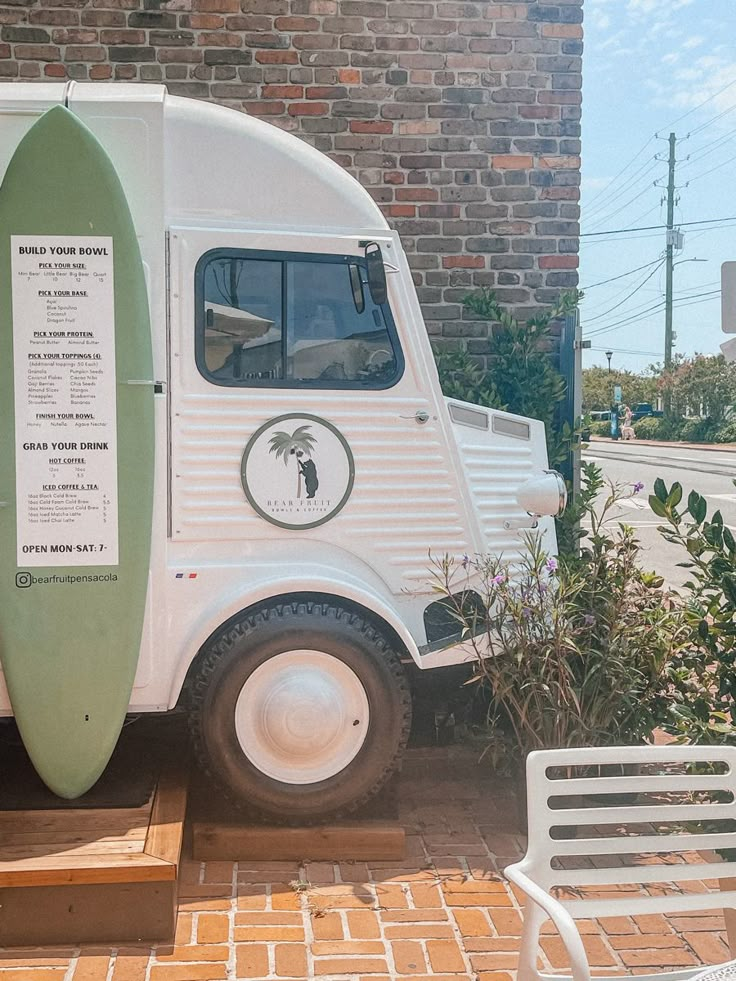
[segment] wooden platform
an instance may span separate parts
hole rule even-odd
[[[161,777],[148,801],[140,807],[82,808],[0,811],[0,946],[101,942],[170,941],[174,935],[176,913],[177,881],[188,785],[184,771]]]
[[[403,860],[405,851],[405,831],[397,822],[367,821],[328,826],[290,827],[275,827],[237,823],[195,822],[193,826],[193,849],[195,861],[225,860],[230,861],[258,860],[262,861],[313,860],[341,861]]]

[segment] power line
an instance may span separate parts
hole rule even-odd
[[[617,236],[606,238],[598,238],[585,243],[587,248],[597,245],[611,243],[621,244],[621,242],[629,242],[646,239],[661,239],[661,232],[651,232],[641,235],[632,235],[623,239]],[[722,226],[726,228],[731,226]]]
[[[666,307],[664,301],[649,310],[628,318],[615,325],[600,328],[586,336],[591,338],[614,332],[626,326],[629,326],[642,320],[646,317],[659,313]],[[676,301],[673,305],[679,309],[694,305],[700,305],[716,299],[718,295],[717,293],[703,299],[689,298],[689,302]]]
[[[613,324],[605,325],[596,329],[588,334],[583,336],[591,337],[617,330],[633,322],[640,320],[645,316],[661,311],[666,305],[664,299],[637,314],[628,316],[624,319]],[[699,294],[696,294],[673,301],[674,305],[679,308],[710,301],[720,294],[720,289]]]
[[[623,242],[629,242],[646,239],[659,239],[662,232],[649,232],[641,235],[631,235],[625,238],[617,236],[606,238],[597,238],[586,243],[586,247],[589,248],[594,245],[613,243],[621,244]],[[731,228],[736,226],[736,220],[732,222],[710,227],[700,231],[689,240],[690,245],[703,235],[712,232],[720,231]]]
[[[712,281],[706,284],[701,284],[688,288],[682,290],[676,291],[676,295],[679,295],[687,293],[691,293],[695,290],[706,290],[714,286],[720,286],[721,280],[715,280],[717,281]]]
[[[736,110],[736,104],[724,110],[708,121],[688,133],[684,139],[687,139],[707,128],[725,116]],[[734,84],[732,81],[731,85]]]
[[[654,311],[664,303],[664,293],[661,289],[656,291],[658,295],[658,298],[651,297],[631,308],[627,311],[619,314],[629,320],[633,321],[639,318]],[[604,328],[608,325],[600,325],[600,330]],[[586,318],[585,323],[587,328],[588,322]],[[594,331],[599,329],[597,326]]]
[[[628,163],[612,178],[609,181],[598,193],[593,196],[590,203],[593,203],[611,187],[642,154],[653,140],[655,136],[651,136]]]
[[[586,286],[580,288],[581,291],[587,291],[598,286],[607,284],[619,280],[662,261],[658,258],[648,263],[611,278]]]
[[[655,206],[642,213],[634,219],[632,219],[632,225],[636,225],[640,221],[655,211],[659,211],[661,207],[663,202],[661,199]]]
[[[710,174],[731,162],[736,160],[736,155],[733,155],[714,167],[691,178],[687,181],[686,186]]]
[[[655,268],[651,270],[643,280],[626,296],[613,306],[606,311],[591,318],[587,318],[586,322],[590,323],[604,318],[625,303],[639,291],[657,272],[665,262],[664,257]]]
[[[606,198],[607,193],[640,157],[654,140],[660,138],[657,131],[647,139],[637,152],[590,200],[585,209],[588,214],[598,215],[623,194],[625,190],[636,183],[636,178],[651,161],[657,161],[657,156],[647,159],[627,180],[622,187],[617,189],[613,196]],[[679,122],[710,103],[721,94],[736,85],[736,78],[725,85],[710,96],[679,116],[664,129],[672,128]],[[713,124],[734,110],[736,106],[732,106],[703,123],[687,134],[684,139],[690,138]],[[599,200],[606,197],[605,201]]]
[[[600,232],[593,232],[581,233],[580,237],[599,236],[611,234],[618,234],[642,231],[658,230],[668,227],[662,223],[657,225],[633,227],[618,229],[607,230]],[[677,227],[686,227],[705,224],[710,224],[724,222],[736,221],[736,216],[731,216],[722,218],[706,219],[680,223]]]
[[[720,279],[706,284],[699,284],[695,286],[675,291],[675,295],[678,296],[691,293],[695,290],[706,290],[711,287],[720,285]],[[659,288],[651,287],[645,290],[647,292],[652,292],[664,295],[663,291]]]
[[[633,197],[613,211],[607,213],[594,222],[593,228],[599,228],[601,224],[607,222],[626,209],[637,200],[645,194],[653,187],[657,186],[655,182],[650,182]],[[588,232],[588,235],[596,233],[594,232]]]
[[[736,130],[703,145],[702,147],[698,148],[700,152],[696,152],[688,155],[682,165],[681,170],[689,167],[699,160],[709,155],[719,149],[724,145],[732,141],[736,135]]]
[[[605,353],[609,351],[616,354],[635,355],[640,355],[654,357],[658,357],[662,352],[654,352],[629,349],[618,349],[610,347],[606,348],[592,347],[588,350]]]
[[[639,168],[619,187],[608,197],[597,204],[590,203],[586,205],[586,214],[596,217],[607,211],[609,207],[617,201],[628,192],[654,169],[659,161],[655,155],[645,161],[643,165]]]
[[[584,337],[591,337],[606,333],[610,330],[618,329],[651,314],[658,312],[664,307],[664,300],[659,300],[650,306],[628,315],[622,320],[606,325],[597,328],[589,334],[584,331]]]
[[[678,117],[664,129],[673,127],[679,122],[709,103],[736,84],[736,78],[697,105]],[[690,136],[716,121],[712,119],[710,122],[702,125],[687,136]],[[657,132],[654,137],[658,136]]]

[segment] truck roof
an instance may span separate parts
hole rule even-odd
[[[367,191],[339,165],[303,141],[259,119],[218,105],[169,95],[164,85],[73,83],[0,83],[0,180],[19,141],[43,110],[62,103],[79,115],[108,150],[118,170],[133,211],[150,216],[150,206],[156,197],[164,223],[271,228],[348,233],[388,232],[388,224]]]

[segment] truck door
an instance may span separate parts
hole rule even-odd
[[[453,442],[445,430],[447,423],[423,323],[412,321],[410,298],[400,283],[408,273],[400,246],[388,233],[381,242],[389,274],[389,304],[375,305],[367,286],[364,245],[357,237],[172,228],[171,233],[171,536],[174,544],[253,542],[289,543],[291,558],[296,534],[306,548],[316,543],[368,565],[396,593],[428,586],[428,552],[462,554],[473,547],[474,536]]]

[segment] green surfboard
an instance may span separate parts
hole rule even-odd
[[[154,455],[154,393],[149,310],[141,254],[126,198],[110,158],[90,130],[70,110],[57,105],[35,123],[18,146],[0,186],[0,648],[0,657],[20,735],[38,773],[50,789],[65,799],[79,797],[97,781],[115,747],[129,703],[140,649],[150,561]]]

